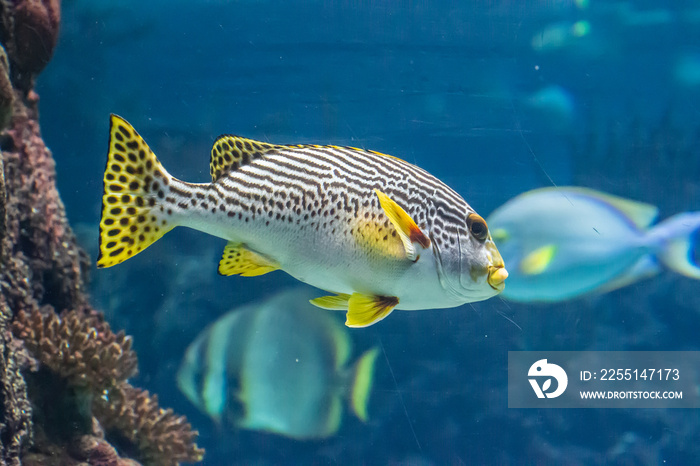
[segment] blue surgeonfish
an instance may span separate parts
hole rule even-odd
[[[271,144],[234,136],[220,136],[213,145],[210,164],[211,183],[192,184],[171,177],[135,129],[120,117],[112,115],[108,159],[104,177],[98,267],[111,267],[141,252],[175,226],[187,226],[228,240],[218,270],[221,275],[257,276],[280,268],[299,280],[333,294],[311,300],[320,308],[346,310],[346,326],[365,327],[385,318],[393,309],[414,310],[452,307],[493,297],[503,289],[507,273],[484,220],[456,192],[423,170],[397,158],[368,150],[333,146]]]
[[[219,424],[274,433],[297,439],[325,438],[336,433],[340,426],[346,402],[357,417],[364,421],[368,418],[368,402],[372,384],[373,368],[378,352],[375,348],[364,353],[348,368],[352,347],[348,332],[333,314],[327,313],[309,304],[310,290],[294,290],[281,293],[265,301],[244,306],[226,314],[199,334],[187,350],[177,375],[177,386],[193,404]]]
[[[678,214],[652,227],[659,210],[654,206],[625,199],[589,189],[576,187],[558,187],[538,189],[521,194],[495,210],[488,218],[494,239],[509,267],[509,284],[503,296],[511,300],[525,302],[555,302],[574,298],[589,293],[610,291],[657,273],[662,265],[685,276],[700,279],[700,269],[694,259],[694,238],[700,228],[700,212]]]

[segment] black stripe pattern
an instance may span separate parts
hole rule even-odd
[[[270,228],[278,225],[307,228],[316,231],[324,230],[331,234],[353,234],[354,220],[360,218],[376,222],[387,229],[386,234],[391,234],[392,228],[387,222],[374,191],[378,188],[402,207],[422,229],[427,230],[439,247],[456,246],[458,231],[464,232],[468,214],[474,211],[458,194],[442,182],[422,169],[397,158],[371,151],[347,147],[307,145],[289,146],[274,145],[232,136],[221,136],[212,149],[211,173],[214,180],[211,184],[194,184],[178,182],[170,189],[170,198],[174,198],[173,208],[184,214],[187,209],[203,211]]]

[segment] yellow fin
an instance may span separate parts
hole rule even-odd
[[[275,262],[261,255],[246,248],[241,243],[229,242],[225,247],[218,269],[219,274],[228,276],[231,275],[239,275],[249,277],[262,275],[279,269],[279,265]]]
[[[339,429],[342,419],[343,411],[342,398],[336,396],[336,397],[331,398],[325,421],[322,428],[315,436],[318,438],[325,438],[334,435]],[[308,438],[304,436],[299,438]]]
[[[596,193],[599,198],[607,202],[622,212],[640,229],[647,229],[654,221],[658,215],[658,207],[646,203],[635,201],[604,193]]]
[[[430,247],[430,240],[421,230],[410,216],[394,201],[388,196],[375,188],[375,192],[378,197],[381,206],[387,216],[397,231],[402,242],[408,259],[415,262],[420,256],[413,243],[418,243],[424,248]]]
[[[372,385],[375,362],[379,354],[379,348],[373,348],[362,355],[354,365],[354,370],[352,387],[350,397],[351,408],[355,414],[361,421],[366,422],[368,418],[368,409],[369,397]]]
[[[212,147],[210,159],[210,172],[213,181],[217,181],[222,175],[237,169],[241,166],[249,164],[253,160],[261,157],[267,152],[273,151],[279,148],[280,146],[231,135],[222,135],[217,138]]]
[[[556,253],[557,248],[556,245],[550,244],[536,249],[527,255],[520,263],[520,268],[523,273],[527,275],[537,275],[542,273],[547,269]]]
[[[130,124],[117,115],[111,115],[108,159],[103,179],[104,183],[102,202],[102,213],[99,228],[99,253],[97,261],[97,267],[109,267],[122,262],[143,250],[175,226],[170,218],[161,211],[157,200],[172,178],[165,170],[143,139]]]
[[[358,293],[353,293],[350,297],[348,304],[348,311],[346,315],[346,326],[356,328],[366,327],[382,320],[388,316],[398,304],[398,297],[372,296],[365,295]]]
[[[335,296],[325,296],[313,299],[308,302],[320,308],[330,310],[348,310],[348,302],[350,298],[350,294],[339,294]]]

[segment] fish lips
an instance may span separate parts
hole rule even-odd
[[[507,271],[503,265],[497,266],[492,265],[488,267],[488,276],[487,281],[490,286],[499,293],[503,291],[505,287],[505,281],[509,275]]]

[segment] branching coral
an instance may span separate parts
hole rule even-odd
[[[122,331],[116,334],[112,332],[109,325],[98,316],[82,316],[76,311],[65,312],[60,317],[51,311],[45,314],[36,310],[30,313],[18,312],[13,325],[13,330],[16,336],[24,341],[27,348],[44,365],[65,379],[72,386],[86,386],[97,392],[112,387],[136,374],[137,370],[137,358],[131,347],[132,341]]]
[[[114,334],[98,312],[90,310],[85,289],[85,278],[89,268],[87,255],[78,246],[55,185],[55,163],[41,136],[38,120],[38,96],[33,89],[35,78],[49,61],[57,41],[60,18],[60,0],[0,0],[0,206],[0,465],[128,465],[136,462],[121,459],[98,429],[93,429],[93,411],[104,413],[103,421],[113,430],[121,426],[129,430],[120,434],[142,449],[135,455],[154,464],[170,464],[201,459],[202,453],[193,442],[196,434],[184,420],[158,407],[156,399],[127,385],[125,380],[136,373],[136,357],[131,348],[131,340],[121,332]],[[63,313],[60,317],[56,313],[66,309],[85,309]],[[120,404],[111,407],[110,399]]]
[[[128,443],[135,457],[145,464],[157,466],[200,461],[203,456],[203,450],[198,448],[194,442],[197,435],[185,418],[176,416],[171,410],[160,408],[156,396],[132,386],[125,381],[137,372],[137,358],[131,347],[131,339],[122,332],[114,334],[100,314],[74,311],[66,312],[59,316],[49,310],[44,313],[37,310],[30,313],[20,311],[13,322],[13,333],[25,342],[25,346],[41,364],[63,379],[69,386],[82,388],[92,395],[92,413],[99,421],[106,433],[107,438],[113,437],[120,443]]]
[[[197,433],[192,431],[190,425],[184,417],[175,415],[172,410],[160,408],[158,404],[157,395],[150,395],[148,391],[135,388],[126,382],[115,389],[109,391],[102,397],[95,399],[93,406],[94,413],[107,433],[117,431],[138,447],[140,460],[145,464],[157,466],[175,464],[181,462],[193,462],[202,460],[204,450],[198,448],[194,442]]]

